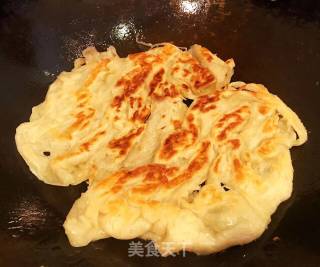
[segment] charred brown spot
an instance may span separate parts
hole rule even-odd
[[[101,131],[97,133],[91,138],[91,139],[84,143],[80,146],[80,150],[82,150],[89,151],[90,147],[102,136],[105,135],[106,131]]]
[[[203,142],[199,151],[195,157],[191,162],[185,171],[180,175],[176,177],[170,181],[167,186],[170,187],[174,187],[188,180],[206,164],[208,160],[208,151],[210,146],[210,142]]]
[[[149,65],[144,65],[144,66],[136,68],[128,73],[123,77],[119,80],[117,81],[116,86],[124,88],[122,94],[115,97],[114,98],[112,103],[112,107],[114,107],[118,109],[120,108],[124,100],[129,97],[136,92],[139,87],[143,84],[148,75],[151,70],[151,66]]]
[[[148,65],[141,67],[130,72],[124,77],[119,80],[116,84],[116,86],[122,86],[124,90],[123,95],[124,97],[128,97],[135,93],[138,87],[142,84],[152,68]]]
[[[78,102],[79,102],[77,106],[78,107],[85,110],[78,112],[75,116],[76,119],[74,123],[66,129],[64,133],[61,134],[61,137],[64,138],[71,139],[74,131],[83,129],[89,124],[89,120],[93,117],[95,113],[94,109],[90,107],[86,107],[91,96],[89,91],[88,88],[94,81],[102,69],[106,67],[109,62],[108,58],[103,60],[99,62],[88,76],[88,77],[85,81],[83,86],[75,93],[75,96]]]
[[[178,96],[179,94],[180,93],[176,90],[175,85],[172,84],[168,87],[166,87],[160,86],[159,92],[157,92],[155,91],[152,96],[153,96],[153,98],[159,101],[160,101],[166,98],[167,97],[173,98]]]
[[[77,96],[77,100],[82,100],[88,97],[89,96],[88,92],[82,92]]]
[[[94,68],[93,72],[91,72],[88,79],[86,80],[85,85],[87,87],[94,81],[101,70],[103,68],[105,68],[110,61],[109,59],[103,59],[102,61],[98,63],[96,67]]]
[[[136,99],[137,103],[138,101],[138,108],[141,108],[142,106],[142,99],[143,98],[139,97],[137,98]]]
[[[88,126],[89,125],[89,121],[87,121],[81,125],[80,130],[82,130]]]
[[[138,193],[149,193],[158,187],[162,184],[167,184],[169,180],[168,178],[176,173],[177,169],[176,167],[172,167],[168,168],[164,165],[158,164],[150,164],[139,167],[132,170],[120,173],[119,177],[116,183],[111,190],[115,193],[122,189],[124,184],[131,180],[143,176],[143,182],[141,185],[134,187],[132,191]]]
[[[171,98],[175,97],[179,95],[179,93],[176,89],[175,85],[174,84],[170,84],[166,81],[163,81],[163,77],[165,72],[163,68],[161,68],[153,77],[149,85],[150,89],[149,95],[151,95],[154,99],[158,100],[162,100],[167,97],[171,97]]]
[[[177,61],[178,63],[187,64],[194,64],[195,61],[196,63],[196,60],[189,54],[183,54]]]
[[[210,145],[210,142],[203,142],[200,150],[196,156],[189,165],[187,169],[188,172],[193,173],[200,170],[205,163],[207,162],[208,158],[207,152]]]
[[[112,102],[112,107],[115,107],[119,109],[121,106],[121,105],[125,98],[124,95],[119,95],[121,96],[115,96]]]
[[[197,89],[201,87],[204,87],[215,81],[215,78],[211,72],[206,68],[200,65],[200,64],[196,62],[192,64],[193,74],[192,80],[194,84],[194,87]]]
[[[160,158],[165,159],[169,159],[174,156],[177,152],[179,148],[187,147],[193,144],[195,141],[198,135],[198,131],[196,127],[192,122],[193,122],[193,116],[194,115],[190,114],[187,117],[188,124],[189,124],[187,129],[181,129],[179,128],[176,132],[169,135],[165,140],[163,144],[159,154]]]
[[[188,90],[189,88],[190,87],[186,84],[182,84],[183,91],[184,90]]]
[[[180,68],[178,66],[174,66],[176,67],[173,67],[171,71],[171,75],[173,75],[178,72]]]
[[[125,155],[128,151],[131,146],[133,140],[143,132],[144,128],[142,127],[138,128],[138,129],[130,131],[131,132],[127,135],[120,138],[111,140],[108,145],[110,148],[119,150],[119,155]]]
[[[207,68],[203,66],[189,54],[184,54],[184,55],[180,57],[177,61],[178,66],[176,66],[172,69],[179,71],[179,65],[183,66],[182,72],[182,76],[189,79],[195,89],[200,89],[198,88],[204,87],[210,84],[215,81],[215,78],[213,74]],[[175,72],[171,73],[174,74]]]
[[[218,101],[219,99],[219,95],[217,94],[213,96],[203,95],[205,96],[200,96],[195,104],[192,108],[193,110],[197,110],[197,109],[204,113],[214,109],[216,108],[216,105],[212,103],[214,103]]]
[[[224,129],[218,136],[218,140],[221,140],[219,141],[226,139],[227,135],[228,132],[231,131],[242,123],[243,119],[242,118],[238,120],[227,125],[226,129],[225,127]]]
[[[220,133],[217,137],[219,141],[221,141],[227,138],[227,133],[231,131],[240,125],[241,125],[244,120],[242,116],[239,114],[242,114],[244,112],[248,113],[249,112],[249,108],[246,106],[244,106],[231,113],[225,114],[219,121],[217,125],[220,128],[227,122],[232,119],[234,121],[229,122],[225,127]]]
[[[90,97],[89,90],[88,92],[88,87],[91,85],[98,75],[100,73],[101,69],[105,68],[109,62],[109,60],[107,59],[105,59],[103,60],[97,64],[88,77],[85,81],[83,86],[76,92],[76,96],[78,101],[83,100]]]
[[[160,157],[164,159],[170,159],[175,153],[176,155],[177,150],[176,150],[178,146],[181,146],[187,142],[187,139],[189,132],[185,130],[171,134],[167,139],[166,139],[163,145],[162,149],[160,153]]]
[[[241,117],[236,110],[235,112],[226,114],[219,120],[220,125],[232,118],[234,118],[236,120],[240,120],[241,118]]]
[[[240,146],[240,140],[238,139],[231,139],[233,140],[229,140],[228,143],[229,143],[233,146],[232,147],[234,150],[239,148]]]
[[[243,170],[242,165],[239,159],[235,158],[233,161],[234,170],[235,172],[235,176],[237,180],[242,180],[244,176],[243,175]]]
[[[141,108],[143,109],[137,110],[135,111],[131,119],[133,121],[139,121],[144,123],[145,122],[146,122],[149,117],[151,112],[149,108],[145,107]]]
[[[134,107],[134,103],[135,101],[133,97],[130,97],[129,99],[130,107],[133,108]]]
[[[206,164],[208,160],[208,150],[211,142],[203,142],[201,147],[197,154],[186,169],[181,174],[176,176],[171,179],[168,178],[175,175],[179,168],[173,167],[168,168],[163,165],[157,164],[150,164],[145,166],[139,167],[131,171],[124,173],[118,180],[114,187],[116,191],[120,190],[126,182],[131,179],[136,178],[142,175],[144,176],[143,183],[133,188],[132,192],[147,194],[162,186],[167,187],[174,187],[188,180]]]
[[[88,108],[86,111],[82,111],[78,113],[75,115],[76,119],[76,120],[73,124],[69,126],[61,136],[61,137],[69,139],[73,138],[72,137],[72,133],[78,129],[82,129],[81,130],[89,124],[89,120],[94,116],[95,112],[96,111],[92,108]]]
[[[211,62],[213,60],[213,56],[212,54],[207,48],[201,47],[201,53],[207,61]]]
[[[173,123],[175,130],[180,129],[182,126],[182,122],[178,120],[173,120]]]
[[[268,113],[269,109],[267,106],[261,106],[259,107],[259,111],[262,115],[266,115]]]
[[[186,169],[180,174],[176,174],[180,170],[176,167],[167,167],[161,164],[152,164],[144,165],[128,171],[121,171],[113,175],[116,180],[116,182],[111,189],[112,193],[117,193],[123,189],[125,184],[135,179],[142,179],[142,182],[135,186],[131,190],[135,193],[148,194],[155,191],[158,187],[174,187],[188,180],[205,165],[208,161],[208,151],[210,146],[210,142],[203,142],[197,154]],[[96,185],[96,187],[103,187],[107,185],[109,179],[105,179]]]
[[[164,74],[164,70],[162,67],[154,76],[151,81],[150,84],[150,90],[149,95],[152,95],[153,93],[156,89],[162,80]]]
[[[194,118],[193,114],[188,114],[187,119],[187,120],[189,123],[193,122]]]
[[[215,173],[218,173],[219,169],[219,166],[221,159],[220,157],[215,160],[213,169]]]
[[[183,69],[183,76],[185,77],[191,74],[191,72],[187,69]]]
[[[75,93],[76,95],[77,101],[85,100],[89,100],[87,99],[90,98],[90,92],[88,91],[88,87],[91,85],[98,75],[100,73],[101,69],[106,67],[109,61],[108,59],[105,59],[103,60],[97,64],[84,83],[84,85]],[[86,105],[87,101],[86,101],[81,102]]]

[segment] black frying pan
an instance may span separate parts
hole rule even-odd
[[[0,105],[1,129],[0,172],[1,176],[0,199],[0,266],[176,266],[320,266],[320,207],[319,156],[320,128],[319,124],[320,76],[320,1],[284,1],[186,0],[156,1],[66,0],[11,0],[1,4],[0,25]],[[167,258],[128,256],[129,242],[110,239],[95,242],[83,248],[70,247],[62,227],[63,221],[73,202],[85,188],[85,184],[68,188],[50,186],[40,182],[32,175],[16,150],[14,136],[17,125],[29,118],[31,107],[42,101],[49,85],[60,71],[72,68],[72,62],[86,46],[95,45],[101,50],[113,44],[122,56],[146,48],[134,42],[137,34],[141,40],[153,43],[171,41],[180,46],[188,46],[199,43],[218,53],[224,59],[234,57],[237,65],[234,79],[263,83],[297,112],[309,131],[309,141],[304,146],[291,150],[295,171],[293,196],[279,207],[268,229],[260,239],[248,245],[231,248],[224,252],[208,256],[196,256],[192,254]]]

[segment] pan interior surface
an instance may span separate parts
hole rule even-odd
[[[319,174],[320,128],[318,124],[320,78],[319,74],[320,54],[320,3],[316,0],[304,1],[300,0],[266,1],[249,0],[245,1],[177,0],[163,1],[133,1],[129,0],[103,1],[6,0],[0,7],[0,34],[1,128],[0,173],[3,180],[0,189],[0,266],[7,266],[163,266],[318,266],[320,261],[319,247],[320,231],[318,225],[320,210],[319,194],[320,190]],[[208,256],[197,256],[189,253],[163,258],[155,255],[147,256],[147,242],[133,240],[137,244],[142,243],[143,255],[129,256],[130,241],[123,241],[112,239],[98,241],[82,248],[74,248],[70,246],[62,228],[63,221],[74,202],[86,188],[85,184],[67,188],[54,187],[39,182],[30,172],[16,150],[14,138],[16,126],[29,118],[31,108],[42,101],[49,85],[61,71],[72,68],[73,61],[85,47],[94,45],[101,51],[111,45],[115,46],[121,56],[147,49],[136,41],[137,38],[143,42],[158,43],[171,40],[177,46],[188,47],[196,42],[218,53],[221,58],[233,57],[237,63],[234,80],[262,83],[286,102],[301,118],[309,132],[309,141],[302,147],[291,151],[295,170],[293,196],[281,205],[273,216],[267,231],[256,241],[248,245],[232,248],[220,253]]]

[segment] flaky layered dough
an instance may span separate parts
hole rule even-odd
[[[16,142],[18,150],[29,166],[31,171],[41,180],[47,183],[57,185],[64,185],[77,184],[94,176],[96,180],[123,167],[131,167],[150,162],[162,136],[173,130],[171,120],[181,120],[186,108],[182,101],[185,97],[193,99],[197,96],[212,92],[226,85],[230,81],[234,65],[233,60],[223,61],[201,46],[195,45],[188,51],[183,51],[172,45],[167,45],[144,52],[130,55],[125,58],[118,57],[114,48],[110,47],[106,52],[99,53],[93,48],[86,49],[83,53],[84,57],[75,61],[75,68],[70,72],[63,72],[50,87],[44,102],[33,108],[30,122],[23,123],[16,130]]]
[[[116,172],[100,181],[91,183],[88,190],[75,203],[64,224],[67,236],[73,246],[83,246],[94,240],[109,237],[121,239],[141,238],[154,240],[161,254],[165,256],[168,252],[166,245],[170,243],[170,252],[177,252],[183,249],[200,254],[216,252],[233,245],[248,243],[261,235],[270,221],[270,217],[280,203],[291,196],[293,172],[289,150],[292,146],[304,143],[307,137],[305,129],[297,116],[279,98],[269,93],[263,85],[238,83],[231,83],[225,90],[220,90],[208,95],[198,97],[180,119],[171,122],[175,129],[162,138],[152,163]]]
[[[292,189],[293,170],[289,151],[291,147],[303,144],[307,139],[306,130],[296,114],[261,84],[229,83],[233,72],[234,60],[223,61],[203,47],[194,44],[189,51],[182,51],[171,44],[166,45],[120,59],[113,47],[101,53],[92,48],[85,50],[82,58],[76,60],[73,71],[62,73],[50,87],[44,102],[33,109],[30,121],[22,124],[17,128],[16,141],[18,150],[36,176],[46,183],[65,186],[89,180],[88,190],[75,202],[63,226],[72,246],[84,246],[95,240],[111,237],[122,239],[139,238],[153,240],[162,255],[186,250],[200,254],[213,253],[234,245],[247,243],[259,237],[267,227],[273,214],[280,203],[290,197]],[[194,101],[188,108],[183,102],[186,97]]]

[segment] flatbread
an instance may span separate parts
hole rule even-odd
[[[149,163],[123,168],[98,180],[92,179],[88,189],[74,204],[64,223],[64,228],[72,246],[84,246],[94,240],[111,237],[122,239],[140,238],[153,240],[162,255],[185,250],[201,254],[213,253],[234,245],[245,244],[259,237],[266,229],[274,212],[279,204],[290,197],[292,190],[293,171],[289,149],[293,146],[302,145],[307,139],[306,130],[296,114],[283,103],[277,96],[270,94],[264,86],[257,84],[236,83],[232,83],[222,90],[216,90],[197,97],[190,107],[171,123],[173,127],[166,133],[159,135],[159,145]]]
[[[99,179],[124,167],[128,168],[152,162],[154,154],[162,137],[173,130],[175,126],[170,122],[181,120],[187,108],[183,102],[185,98],[193,99],[197,96],[209,93],[222,88],[228,84],[233,73],[234,60],[223,61],[206,49],[198,45],[194,45],[189,51],[183,51],[173,45],[167,44],[162,47],[155,48],[148,51],[131,55],[125,58],[120,58],[112,46],[105,52],[98,53],[94,48],[87,48],[83,53],[84,58],[76,59],[75,68],[70,72],[63,72],[50,87],[44,102],[33,108],[29,122],[23,123],[17,128],[15,137],[18,150],[34,174],[41,180],[49,184],[66,186],[80,183],[92,177]]]
[[[186,52],[170,44],[120,59],[113,47],[99,54],[93,47],[82,52],[84,57],[76,60],[74,69],[70,72],[63,72],[49,88],[45,101],[33,109],[30,121],[22,124],[17,128],[16,141],[18,150],[36,176],[46,183],[65,186],[88,180],[88,189],[74,204],[64,223],[65,231],[72,246],[84,246],[95,240],[111,237],[122,239],[140,238],[154,241],[160,253],[164,256],[183,250],[204,254],[220,251],[230,246],[247,243],[259,237],[266,229],[274,212],[280,203],[290,197],[292,190],[293,169],[289,149],[293,146],[302,145],[307,139],[306,130],[296,114],[262,85],[237,82],[229,84],[234,68],[233,60],[223,61],[204,47],[195,44]],[[194,100],[189,108],[182,101],[187,98]]]

